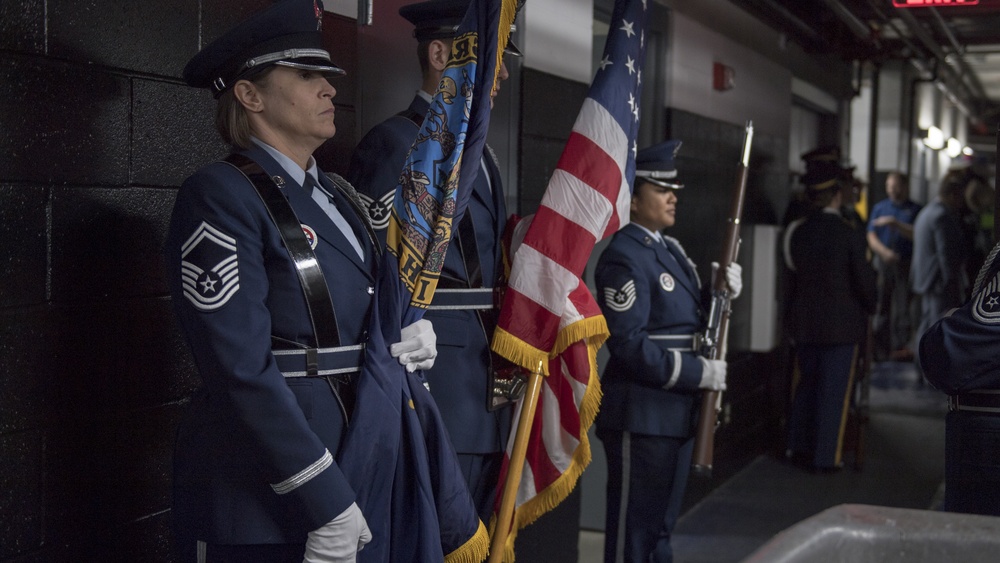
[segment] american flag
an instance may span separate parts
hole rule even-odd
[[[591,457],[587,433],[599,407],[600,389],[596,367],[596,352],[609,333],[592,295],[580,278],[596,242],[612,234],[627,223],[634,171],[647,17],[647,0],[616,0],[606,45],[595,77],[566,146],[537,211],[514,253],[510,277],[493,343],[494,351],[526,369],[541,370],[545,375],[520,483],[504,559],[512,562],[515,533],[561,502],[570,493]],[[506,461],[500,483],[506,480]],[[508,460],[513,439],[507,449]]]

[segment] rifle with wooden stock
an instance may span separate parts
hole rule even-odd
[[[736,259],[740,242],[740,228],[747,183],[749,158],[753,132],[752,122],[748,122],[738,170],[736,185],[731,200],[723,249],[713,283],[708,323],[702,337],[701,352],[704,357],[716,360],[724,360],[726,355],[731,299],[725,272]],[[721,392],[708,390],[703,393],[695,439],[692,468],[696,474],[710,476],[712,471],[714,447],[714,435],[721,406]]]

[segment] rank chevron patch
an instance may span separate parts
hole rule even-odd
[[[181,248],[181,271],[183,294],[197,309],[207,312],[215,311],[224,306],[239,289],[239,277],[236,239],[203,221]]]
[[[619,289],[604,287],[605,302],[607,307],[613,311],[618,312],[622,312],[626,311],[632,307],[636,300],[636,292],[634,280],[630,280]]]
[[[998,272],[989,283],[984,286],[978,294],[972,310],[974,318],[984,324],[1000,324],[1000,272]]]
[[[358,195],[367,208],[373,229],[378,230],[383,230],[387,228],[391,214],[391,210],[395,193],[395,188],[387,192],[377,199],[373,199],[365,194],[359,192]]]

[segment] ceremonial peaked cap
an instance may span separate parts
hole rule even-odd
[[[216,97],[240,80],[272,65],[277,65],[320,72],[331,75],[343,75],[344,71],[331,62],[329,52],[323,49],[321,31],[323,8],[321,0],[281,0],[269,8],[255,14],[206,46],[189,61],[183,71],[183,77],[188,85],[200,88],[210,88]]]
[[[683,184],[676,181],[678,175],[675,164],[676,155],[682,143],[680,140],[669,140],[643,149],[637,152],[636,159],[636,177],[661,186],[676,189],[684,188]]]
[[[437,39],[447,39],[454,38],[470,4],[470,0],[431,0],[402,6],[399,10],[399,14],[414,25],[414,37],[420,42]],[[515,56],[522,56],[521,52],[512,41],[509,39],[505,52]],[[517,28],[512,24],[511,33]]]
[[[839,166],[841,157],[840,148],[835,145],[830,145],[817,148],[803,154],[799,157],[805,162],[807,169],[813,165],[826,165]]]
[[[842,177],[842,169],[835,166],[817,166],[807,171],[801,180],[808,190],[812,192],[817,192],[832,188],[836,188],[840,185],[838,180]]]

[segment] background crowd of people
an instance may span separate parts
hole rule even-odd
[[[865,356],[876,361],[913,362],[922,383],[925,379],[949,397],[946,443],[945,510],[1000,515],[1000,503],[993,492],[1000,476],[993,468],[997,455],[987,440],[996,429],[995,414],[1000,412],[1000,402],[995,397],[1000,384],[994,350],[1000,304],[1000,282],[992,236],[994,191],[983,173],[967,160],[950,167],[924,205],[911,200],[909,177],[897,170],[885,175],[885,199],[875,202],[866,221],[856,196],[860,185],[851,168],[842,166],[838,147],[823,147],[804,154],[803,190],[786,210],[783,249],[786,268],[785,326],[795,357],[786,455],[794,463],[817,473],[840,469],[849,404],[858,399],[854,388],[866,367]]]

